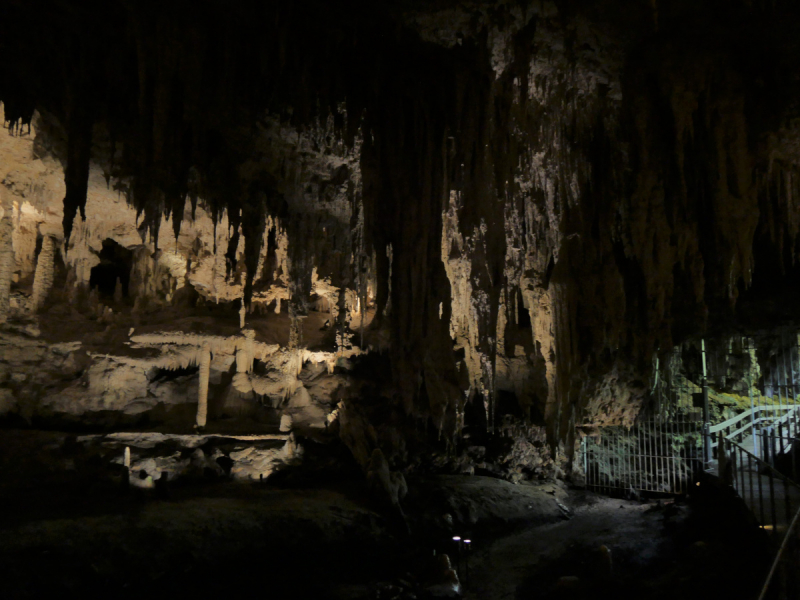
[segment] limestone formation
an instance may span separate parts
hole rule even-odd
[[[195,424],[198,429],[202,429],[206,426],[208,405],[208,392],[210,371],[211,355],[210,343],[205,342],[202,347],[200,352],[199,367],[199,376],[198,399],[197,411]]]
[[[0,323],[8,319],[10,307],[9,302],[10,290],[14,257],[14,253],[12,247],[12,230],[11,215],[5,209],[3,215],[0,219]]]
[[[714,347],[734,349],[734,336],[773,328],[798,318],[793,289],[800,257],[797,95],[791,75],[797,70],[794,23],[751,1],[738,8],[639,10],[612,1],[602,9],[562,2],[399,3],[393,8],[347,6],[334,16],[307,0],[285,13],[275,5],[219,13],[201,5],[162,28],[147,7],[114,2],[91,19],[93,36],[68,17],[51,38],[56,48],[83,47],[79,81],[10,24],[37,17],[22,3],[13,3],[14,18],[2,19],[6,73],[0,99],[10,134],[0,136],[0,319],[12,326],[3,332],[2,384],[12,386],[4,403],[26,418],[121,425],[189,423],[202,427],[216,419],[250,419],[242,427],[291,429],[320,439],[339,436],[365,470],[379,445],[394,466],[433,444],[449,453],[480,434],[512,437],[502,464],[509,479],[570,467],[579,439],[600,427],[629,426],[662,390],[665,374],[691,388],[693,374],[666,365],[701,336],[714,331]],[[734,413],[746,392],[772,398],[785,379],[776,366],[788,356],[786,343],[775,340],[747,350],[747,360],[720,366],[723,381],[714,395],[717,413]],[[741,61],[739,39],[748,38],[754,22],[749,61]],[[265,28],[247,36],[242,23]],[[774,65],[758,74],[749,64]]]
[[[35,312],[42,307],[53,284],[54,256],[54,243],[51,237],[47,235],[43,237],[41,250],[37,258],[35,273],[32,292],[32,308]]]

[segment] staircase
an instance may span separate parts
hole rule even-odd
[[[732,485],[765,531],[769,532],[780,546],[759,599],[800,599],[800,578],[797,568],[800,558],[800,487],[793,479],[797,471],[797,448],[800,405],[778,406],[760,406],[720,424],[709,427],[709,445],[715,452],[716,460],[709,461],[706,470]],[[778,468],[781,459],[784,467],[782,473]],[[789,466],[792,477],[784,473]]]

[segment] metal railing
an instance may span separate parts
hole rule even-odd
[[[721,437],[717,453],[719,474],[723,481],[732,485],[761,526],[780,545],[758,600],[773,598],[784,600],[800,598],[800,578],[797,567],[800,556],[800,538],[798,534],[798,517],[800,513],[800,485],[772,465],[729,438]],[[775,435],[767,438],[774,441]]]
[[[800,486],[774,467],[743,447],[738,443],[726,438],[722,438],[723,451],[718,453],[718,461],[719,475],[725,483],[731,484],[745,502],[758,521],[761,527],[779,538],[783,536],[792,520],[795,510],[800,507]]]
[[[800,580],[797,567],[800,562],[800,517],[800,509],[798,509],[775,557],[759,596],[758,600],[765,600],[770,597],[779,600],[792,600],[800,597]]]
[[[795,439],[800,431],[800,405],[789,404],[781,406],[767,405],[752,407],[750,411],[746,411],[724,422],[708,427],[711,435],[710,447],[714,450],[722,437],[742,444],[752,436],[753,452],[759,458],[764,447],[763,443],[758,444],[758,438],[766,436],[787,441],[787,447],[778,453],[787,451],[789,440]]]
[[[671,420],[665,417],[653,416],[638,420],[632,428],[606,427],[597,436],[582,438],[582,452],[587,488],[607,495],[625,495],[630,492],[649,492],[659,494],[685,494],[693,477],[702,467],[702,425],[701,421],[681,420]]]

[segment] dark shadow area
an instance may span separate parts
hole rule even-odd
[[[113,296],[115,292],[117,281],[121,283],[123,297],[127,299],[131,271],[133,260],[133,253],[108,237],[102,242],[103,247],[99,255],[100,263],[91,269],[90,278],[90,289],[97,289],[102,295]]]

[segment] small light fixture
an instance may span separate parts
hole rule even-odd
[[[470,544],[471,542],[471,540],[469,539],[464,539],[463,542],[465,544]]]
[[[461,541],[461,537],[459,536],[453,536],[453,541],[457,541],[455,542]]]

